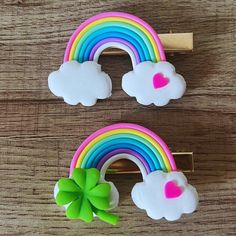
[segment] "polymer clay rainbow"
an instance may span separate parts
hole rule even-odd
[[[177,170],[173,157],[169,149],[163,140],[153,132],[139,125],[128,123],[117,123],[98,130],[89,136],[80,146],[77,150],[72,160],[70,168],[70,174],[68,179],[63,178],[56,183],[54,191],[54,196],[58,205],[65,207],[67,217],[71,219],[80,219],[86,222],[91,222],[94,216],[110,224],[116,225],[119,217],[109,212],[118,206],[119,202],[119,193],[114,183],[105,180],[106,169],[114,162],[120,159],[128,159],[135,163],[139,168],[142,175],[143,181],[135,184],[131,192],[131,196],[133,201],[138,208],[146,210],[149,217],[156,220],[164,218],[170,221],[179,219],[183,213],[188,214],[196,210],[198,202],[198,195],[196,189],[188,183],[184,174]]]
[[[75,60],[81,63],[87,61],[97,61],[99,56],[104,49],[111,46],[121,48],[128,52],[131,58],[134,65],[146,61],[158,62],[159,61],[165,61],[165,54],[162,45],[158,36],[154,29],[147,23],[141,19],[131,14],[120,12],[106,12],[93,16],[80,25],[71,37],[68,43],[64,57],[64,62]],[[135,58],[135,61],[132,59]]]
[[[71,162],[70,173],[71,174],[74,168],[96,168],[101,170],[105,162],[117,155],[122,154],[124,158],[131,155],[140,162],[141,162],[147,174],[157,170],[161,170],[166,172],[175,171],[176,167],[174,159],[168,147],[161,138],[151,131],[139,125],[127,123],[119,123],[105,127],[97,131],[88,137],[80,146],[76,152]]]
[[[81,24],[74,32],[70,38],[64,56],[64,61],[58,70],[51,73],[48,78],[48,84],[49,88],[54,95],[63,98],[65,102],[71,105],[76,105],[80,103],[85,106],[91,106],[95,105],[98,99],[105,99],[110,97],[112,93],[112,81],[108,74],[102,71],[102,67],[98,62],[100,56],[103,51],[108,48],[118,48],[127,52],[131,59],[133,70],[123,75],[121,85],[123,90],[130,96],[136,98],[137,102],[143,105],[148,105],[153,104],[157,106],[163,106],[169,103],[170,99],[179,99],[184,93],[186,85],[183,77],[175,72],[175,67],[170,63],[166,61],[164,50],[158,35],[152,27],[145,21],[131,14],[120,12],[107,12],[93,16]]]

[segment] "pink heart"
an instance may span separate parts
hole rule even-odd
[[[165,186],[165,194],[166,198],[176,198],[180,196],[182,194],[183,190],[173,181],[170,181],[166,183]]]
[[[164,87],[165,86],[169,83],[169,79],[165,77],[164,76],[162,73],[156,73],[153,77],[153,86],[155,89]]]

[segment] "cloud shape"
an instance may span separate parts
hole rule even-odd
[[[183,77],[175,72],[175,67],[170,63],[165,61],[161,61],[157,63],[147,61],[139,64],[134,67],[134,70],[127,73],[123,76],[122,81],[122,88],[129,96],[136,97],[137,102],[143,105],[149,105],[153,103],[157,106],[163,106],[169,103],[170,99],[177,99],[183,96],[186,88],[186,83]]]
[[[198,195],[195,188],[187,183],[186,177],[180,172],[171,172],[167,173],[160,171],[155,171],[146,176],[144,182],[138,183],[133,187],[131,195],[134,202],[140,209],[145,209],[149,217],[153,219],[158,219],[165,218],[170,221],[176,220],[180,218],[183,213],[191,213],[196,210],[198,203]],[[165,192],[166,188],[169,183],[176,185],[177,187],[181,189],[181,193],[179,196],[177,192],[173,191],[169,193],[176,194],[176,197],[167,196],[168,192]]]
[[[63,97],[65,102],[71,105],[76,105],[80,103],[85,106],[91,106],[95,104],[98,99],[105,99],[111,95],[112,86],[110,77],[105,73],[101,69],[100,65],[93,61],[87,61],[83,63],[79,63],[76,61],[71,61],[63,63],[58,70],[51,73],[48,78],[48,84],[49,88],[53,94],[59,97]]]
[[[110,192],[110,204],[109,202],[110,207],[109,210],[113,209],[117,207],[119,203],[119,193],[116,187],[113,182],[109,181],[106,181],[102,176],[100,179],[100,183],[106,183],[110,184],[111,189]]]

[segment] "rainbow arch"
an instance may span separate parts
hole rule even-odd
[[[168,147],[161,138],[151,131],[139,125],[128,123],[118,123],[103,128],[90,135],[79,147],[73,157],[70,168],[70,176],[74,168],[96,168],[101,170],[105,163],[110,160],[116,155],[123,154],[124,159],[126,155],[132,156],[132,160],[137,160],[143,167],[147,174],[157,170],[162,170],[168,172],[176,170],[176,165],[173,157]]]
[[[85,61],[93,60],[97,61],[99,56],[103,50],[109,47],[116,47],[127,51],[131,58],[136,58],[132,62],[134,65],[144,61],[149,61],[156,62],[165,60],[165,54],[162,45],[158,36],[154,29],[146,22],[135,16],[127,13],[119,12],[107,12],[96,15],[90,18],[81,24],[72,35],[68,43],[64,57],[64,62],[75,60],[81,63]]]

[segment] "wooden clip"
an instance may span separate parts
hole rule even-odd
[[[193,51],[193,33],[168,33],[166,34],[158,34],[163,45],[164,49],[166,53],[172,53],[170,54],[177,53],[188,53]],[[115,48],[111,48],[104,50],[102,54],[105,55],[125,55],[126,53],[125,51]]]
[[[137,166],[132,162],[128,160],[124,159],[120,160],[119,160],[111,164],[111,165],[107,171],[107,174],[131,174],[140,173],[140,172]],[[193,152],[172,152],[173,156],[174,156],[177,167],[183,172],[194,172],[194,165]]]

